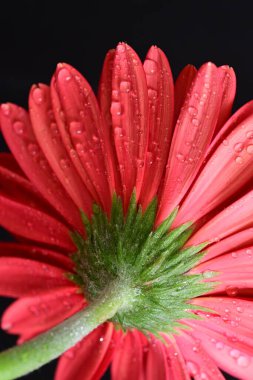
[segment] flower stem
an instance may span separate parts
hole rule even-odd
[[[0,353],[0,380],[11,380],[26,374],[38,368],[59,356],[78,342],[98,326],[114,316],[118,310],[124,305],[127,297],[126,290],[119,284],[108,287],[101,297],[82,311],[80,311],[57,326],[33,339],[19,346],[7,350]]]

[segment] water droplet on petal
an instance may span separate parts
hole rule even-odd
[[[224,344],[221,342],[217,342],[215,346],[217,350],[222,350],[224,348]]]
[[[232,297],[237,295],[239,291],[240,290],[236,287],[231,286],[227,286],[226,289],[225,289],[228,296],[232,296]]]
[[[193,376],[198,374],[198,369],[197,365],[193,362],[191,361],[187,361],[186,364],[187,369],[189,373],[189,374]]]
[[[104,337],[100,337],[99,340],[101,342],[105,341],[104,340]]]
[[[240,351],[237,349],[232,349],[229,353],[231,357],[235,358],[235,359],[239,357],[240,355]]]
[[[242,355],[238,357],[237,362],[238,366],[242,367],[246,367],[248,366],[250,362],[249,358],[243,355]]]
[[[232,252],[231,255],[233,258],[237,258],[238,256],[237,252]]]
[[[251,155],[252,153],[253,155],[253,145],[248,145],[246,149],[247,153]]]
[[[238,313],[243,313],[244,309],[242,307],[238,306],[236,309]]]
[[[249,130],[251,131],[246,132],[246,138],[249,139],[253,139],[253,130]]]
[[[244,144],[240,142],[240,143],[235,144],[234,147],[234,151],[238,153],[241,152],[242,152],[243,148],[244,148]]]
[[[152,89],[148,89],[148,95],[149,99],[154,100],[157,98],[157,91]]]
[[[70,127],[69,125],[70,133],[73,137],[82,135],[84,131],[83,123],[81,122],[76,121],[72,121],[71,123],[70,121]]]
[[[42,103],[44,99],[44,95],[42,90],[38,87],[33,90],[32,95],[34,102],[38,105],[42,104]]]
[[[241,156],[237,156],[235,159],[236,164],[237,164],[241,165],[243,162],[243,160]]]
[[[121,81],[120,84],[120,91],[125,93],[129,93],[131,89],[131,83],[128,81]]]
[[[176,156],[177,160],[181,162],[185,162],[185,158],[183,154],[179,153],[177,153]]]
[[[117,115],[115,116],[120,116],[122,111],[121,108],[121,104],[118,102],[112,101],[111,106],[111,113],[113,116]]]
[[[200,121],[196,118],[193,118],[192,120],[192,124],[195,126],[199,126],[200,125]]]
[[[31,156],[35,157],[39,154],[40,150],[39,146],[36,144],[29,144],[28,147],[28,152],[29,152]]]
[[[144,164],[144,161],[142,159],[138,159],[136,160],[137,164],[137,167],[142,168],[143,168]]]
[[[222,142],[222,143],[224,146],[228,146],[229,143],[227,139],[224,139]]]
[[[20,121],[16,121],[15,123],[14,121],[13,128],[14,130],[17,135],[23,135],[25,130],[25,125],[24,123]]]
[[[197,108],[193,106],[189,106],[188,109],[188,113],[193,116],[196,116],[198,112]]]
[[[148,59],[146,59],[144,63],[144,69],[146,74],[149,75],[153,75],[157,70],[157,65],[155,61]]]
[[[60,159],[60,165],[63,170],[66,169],[68,169],[70,167],[70,163],[69,159],[63,158],[65,159]]]
[[[11,111],[11,108],[9,104],[2,104],[1,107],[2,112],[5,116],[9,116]]]

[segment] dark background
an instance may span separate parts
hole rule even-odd
[[[150,44],[155,44],[162,48],[168,56],[175,77],[187,62],[198,66],[209,59],[219,65],[228,64],[234,68],[237,74],[238,86],[235,109],[253,97],[253,22],[251,1],[199,1],[127,0],[115,2],[83,0],[81,5],[74,1],[63,3],[53,2],[49,3],[25,1],[19,3],[11,2],[9,6],[1,2],[0,20],[0,102],[12,101],[26,107],[29,88],[33,83],[40,82],[48,83],[57,63],[63,61],[70,63],[83,73],[96,90],[104,55],[108,49],[114,47],[120,41],[127,41],[143,58]],[[54,364],[49,364],[35,373],[22,378],[28,380],[53,379]],[[0,339],[0,350],[15,344],[15,338],[1,332]],[[1,299],[1,312],[5,309],[9,301]],[[9,238],[4,231],[0,231],[2,238]],[[2,141],[2,149],[6,149]]]

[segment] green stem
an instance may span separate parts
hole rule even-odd
[[[38,368],[59,356],[78,342],[98,326],[114,316],[119,309],[125,304],[127,296],[126,289],[118,285],[109,287],[102,297],[83,310],[77,313],[57,326],[33,339],[19,346],[12,348],[0,353],[0,380],[11,380],[26,374]]]

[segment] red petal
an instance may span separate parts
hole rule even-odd
[[[112,340],[114,335],[114,328],[111,323],[107,323],[101,326],[100,326],[91,333],[79,343],[71,349],[66,352],[61,358],[58,365],[55,380],[99,380],[98,373],[102,376],[100,372],[100,365],[104,365],[103,361],[108,352],[109,351],[113,352]]]
[[[218,256],[227,252],[235,250],[243,247],[247,247],[251,245],[253,245],[253,228],[249,228],[249,229],[244,230],[234,234],[218,242],[213,244],[209,247],[207,249],[207,254],[202,258],[201,262],[204,262],[210,259]]]
[[[68,153],[85,184],[89,190],[94,200],[100,200],[106,210],[109,210],[111,202],[111,196],[108,183],[105,152],[104,148],[102,120],[99,108],[96,99],[88,82],[83,78],[79,72],[69,65],[65,64],[60,64],[57,68],[56,73],[52,80],[51,89],[53,105],[55,115],[65,147]]]
[[[222,374],[219,370],[217,366],[215,361],[209,356],[203,345],[204,338],[201,342],[193,337],[181,331],[180,334],[174,336],[179,348],[181,351],[186,362],[186,366],[189,374],[193,379],[198,380],[205,379],[225,380]]]
[[[84,299],[83,295],[77,293],[78,288],[74,287],[59,289],[53,289],[41,295],[28,298],[22,298],[12,303],[4,313],[2,319],[2,328],[10,333],[20,335],[19,342],[20,344],[32,337],[53,327],[80,310],[84,307]]]
[[[157,193],[168,157],[169,148],[172,134],[174,103],[174,90],[173,79],[170,67],[166,57],[159,48],[152,46],[148,52],[144,65],[144,69],[146,76],[148,90],[149,108],[148,112],[149,122],[149,137],[148,148],[146,156],[144,176],[140,198],[140,202],[145,209]]]
[[[182,71],[180,73],[175,83],[175,112],[174,119],[176,123],[182,107],[185,101],[187,95],[190,90],[191,87],[195,77],[197,73],[197,69],[192,65],[188,64],[188,65],[184,67]]]
[[[185,361],[179,348],[175,340],[171,335],[171,337],[164,335],[163,335],[167,343],[167,345],[165,345],[165,351],[167,356],[168,362],[169,375],[168,378],[172,380],[190,380],[189,374],[188,374],[186,366]]]
[[[114,354],[113,359],[111,371],[112,375],[112,379],[117,380],[127,380],[131,379],[140,380],[144,380],[143,373],[143,346],[139,336],[138,332],[134,331],[128,331],[127,334],[122,335],[121,339]]]
[[[177,217],[176,226],[190,220],[195,221],[203,216],[225,201],[243,187],[252,177],[252,172],[251,168],[253,161],[253,131],[252,127],[253,117],[253,112],[247,118],[240,122],[219,146],[210,158],[202,171],[199,175],[194,185],[182,206]]]
[[[195,245],[201,242],[206,241],[215,242],[220,240],[230,235],[234,234],[247,228],[253,226],[253,204],[252,200],[253,196],[253,190],[233,203],[215,216],[208,222],[201,227],[193,236],[188,242],[187,245]]]
[[[37,209],[0,195],[0,224],[9,231],[19,236],[50,245],[54,245],[67,250],[68,252],[72,252],[75,248],[75,247],[70,238],[68,229],[62,224],[47,214]]]
[[[0,121],[3,134],[14,156],[25,173],[31,181],[41,193],[55,209],[60,212],[69,223],[77,228],[82,228],[79,211],[67,194],[50,168],[46,159],[39,147],[35,138],[27,112],[22,108],[12,104],[8,104],[8,114],[5,110],[6,105],[2,105],[0,116]]]
[[[59,130],[57,126],[53,115],[50,94],[50,90],[48,86],[41,84],[38,87],[34,86],[31,90],[29,100],[29,110],[34,132],[38,142],[50,165],[57,176],[63,187],[79,208],[83,210],[86,214],[90,214],[91,212],[92,199],[82,180],[81,179],[68,155],[61,139]],[[39,92],[42,100],[39,104],[36,100]]]
[[[220,112],[215,131],[215,134],[217,134],[223,125],[229,117],[231,113],[232,108],[236,92],[236,78],[234,70],[228,66],[222,66],[217,69],[225,74],[225,75],[223,83],[223,93],[221,107]]]
[[[12,154],[4,152],[1,152],[0,155],[0,165],[5,168],[16,174],[17,174],[22,177],[26,177],[24,173],[19,166],[17,162],[14,158]]]
[[[110,174],[110,179],[109,183],[111,187],[111,193],[116,190],[117,194],[122,194],[122,187],[117,157],[116,150],[114,143],[112,124],[112,118],[110,110],[111,106],[112,96],[112,81],[113,65],[115,54],[115,50],[113,49],[108,52],[105,58],[99,85],[98,99],[101,111],[104,121],[103,125],[104,129],[105,143],[105,149],[107,153],[111,158],[108,163],[110,165],[108,171],[108,175]]]
[[[36,295],[40,293],[46,292],[49,290],[63,288],[61,289],[68,288],[74,284],[68,280],[65,275],[65,271],[61,269],[48,264],[44,264],[32,260],[13,257],[0,257],[0,294],[4,296],[15,297],[22,297]]]
[[[244,312],[241,306],[241,303],[234,299],[237,311],[231,309],[231,315],[228,314],[214,317],[210,316],[208,319],[201,321],[193,322],[193,320],[188,320],[187,324],[192,327],[194,331],[187,333],[192,335],[195,339],[200,340],[203,347],[217,364],[221,369],[241,379],[250,380],[252,379],[253,367],[253,338],[251,332],[251,337],[248,336],[251,330],[246,329],[246,335],[242,327],[237,327],[240,323],[241,316]],[[226,303],[226,299],[219,298],[217,301],[231,308],[231,302]],[[214,307],[213,297],[210,302],[206,302],[206,305]]]
[[[161,191],[161,196],[157,223],[159,223],[168,216],[173,209],[177,206],[184,196],[192,183],[204,159],[209,144],[212,138],[220,109],[222,93],[221,85],[223,78],[216,67],[212,63],[207,63],[201,67],[191,88],[190,95],[186,99],[178,119],[172,141],[164,183],[163,187]]]
[[[137,54],[127,44],[121,43],[117,46],[114,63],[112,82],[112,99],[111,108],[112,122],[114,130],[114,138],[121,176],[125,202],[126,207],[135,186],[138,198],[143,179],[144,169],[144,161],[146,153],[148,141],[148,131],[147,122],[148,102],[147,87],[145,75],[142,64]]]
[[[14,243],[0,242],[0,256],[9,257],[16,257],[34,260],[40,262],[50,264],[59,268],[61,268],[68,272],[72,272],[74,267],[74,262],[68,257],[61,253],[56,252],[48,249],[36,246],[24,245]]]
[[[145,371],[144,378],[146,380],[155,380],[153,379],[162,380],[167,379],[169,375],[168,363],[167,361],[166,352],[164,344],[160,341],[156,339],[152,338],[152,340],[150,341],[146,355]]]

